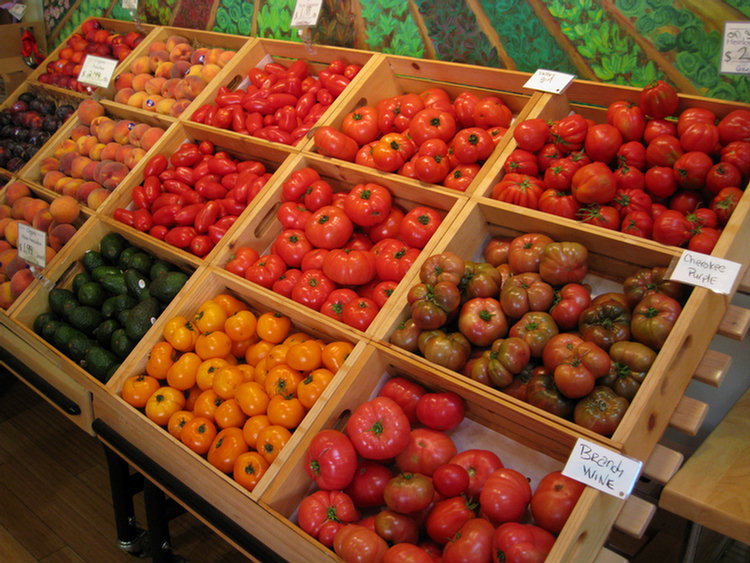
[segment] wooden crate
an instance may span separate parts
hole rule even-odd
[[[55,359],[47,364],[44,371],[39,373],[44,377],[51,372],[60,372],[92,393],[104,392],[104,384],[90,374],[86,370],[59,351],[33,331],[33,322],[40,313],[49,312],[48,297],[49,288],[55,287],[70,288],[74,276],[84,270],[80,260],[86,250],[98,250],[100,238],[109,233],[119,233],[131,244],[140,248],[155,257],[171,263],[190,275],[200,267],[199,259],[189,256],[185,257],[176,255],[171,252],[171,247],[150,237],[124,229],[118,222],[97,216],[97,220],[89,221],[75,236],[61,253],[60,259],[52,262],[45,271],[46,282],[35,280],[27,290],[12,313],[11,319],[19,328],[24,340],[32,344],[33,348],[41,351],[45,357]],[[152,326],[147,335],[156,334]]]
[[[259,38],[250,44],[241,57],[235,57],[230,61],[222,74],[222,79],[214,81],[193,102],[183,114],[188,120],[195,110],[204,105],[214,103],[220,87],[227,87],[233,91],[246,89],[248,82],[247,73],[254,68],[263,68],[267,63],[276,62],[287,66],[296,60],[303,60],[307,62],[308,71],[311,76],[317,76],[318,72],[337,59],[362,66],[363,70],[354,78],[352,82],[337,99],[341,99],[347,92],[357,87],[358,83],[367,75],[367,70],[379,56],[368,51],[318,45],[306,46],[300,43],[270,39]],[[335,99],[333,104],[328,108],[319,121],[320,124],[330,115],[336,113],[337,104]],[[301,146],[309,140],[305,136],[298,141],[297,146]]]
[[[294,151],[291,147],[226,132],[199,124],[180,121],[153,147],[153,152],[135,167],[131,174],[120,185],[112,197],[108,198],[98,211],[101,215],[112,216],[117,208],[134,209],[131,195],[135,186],[142,184],[144,180],[143,172],[149,159],[156,154],[162,154],[169,158],[183,143],[208,141],[214,144],[216,151],[223,150],[235,157],[244,160],[254,160],[263,163],[269,173],[274,173]],[[227,232],[225,238],[235,232],[242,218],[246,217],[270,188],[271,180],[245,209],[233,226]],[[212,262],[218,247],[217,245],[205,258],[206,263]],[[170,246],[173,253],[194,256],[186,251]],[[133,227],[124,227],[130,230],[135,231]]]
[[[492,95],[500,97],[513,112],[515,122],[523,120],[538,101],[540,94],[524,89],[523,85],[530,75],[522,72],[478,67],[456,63],[418,59],[389,55],[384,55],[372,62],[356,88],[348,89],[337,102],[336,112],[319,123],[339,129],[348,112],[364,105],[375,106],[380,100],[407,93],[419,93],[431,87],[440,87],[447,91],[453,100],[460,92],[467,91],[482,97]],[[484,172],[499,155],[503,147],[512,137],[512,131],[508,130],[465,193],[469,196],[481,182]],[[306,151],[317,151],[312,138],[302,148]],[[417,180],[408,180],[418,185],[428,185]]]
[[[32,184],[54,190],[54,185],[45,186],[42,168],[45,164],[45,159],[54,158],[57,149],[64,144],[75,144],[72,138],[88,128],[81,120],[77,110],[74,115],[66,122],[18,173],[19,177]],[[116,122],[123,122],[127,125],[128,131],[138,124],[144,124],[154,127],[161,127],[164,131],[163,137],[176,120],[135,108],[117,107],[106,102],[102,102],[106,115]],[[122,189],[125,179],[132,175],[136,164],[131,164],[133,167],[108,197],[106,201],[110,200]],[[149,147],[139,160],[146,161],[151,154],[153,147]],[[125,144],[132,144],[129,140]],[[81,204],[86,206],[86,201]]]
[[[229,261],[234,249],[240,246],[251,246],[262,255],[268,253],[273,242],[282,231],[282,226],[276,219],[276,212],[281,203],[281,191],[284,183],[294,171],[310,166],[319,173],[322,179],[328,181],[336,192],[348,191],[360,183],[373,182],[388,188],[392,195],[393,203],[407,211],[418,205],[426,205],[434,208],[443,216],[443,221],[412,267],[417,268],[430,253],[442,235],[449,233],[466,200],[449,191],[416,186],[396,176],[385,176],[364,168],[338,164],[327,158],[308,153],[304,153],[291,157],[269,183],[268,189],[242,222],[225,237],[212,259],[212,264],[222,267]],[[383,320],[389,319],[392,315],[391,303],[396,302],[401,292],[407,289],[400,283],[365,333],[357,330],[360,338],[368,334]],[[271,293],[276,299],[287,301],[285,297]]]

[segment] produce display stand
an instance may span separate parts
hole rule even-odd
[[[248,243],[262,253],[279,233],[273,222],[282,183],[293,171],[306,166],[314,167],[338,192],[364,180],[386,185],[405,208],[424,203],[440,210],[444,222],[419,259],[449,249],[468,259],[477,259],[490,236],[542,232],[557,240],[581,241],[588,249],[591,274],[603,288],[620,282],[639,267],[668,265],[680,255],[679,249],[490,200],[487,196],[502,174],[503,159],[516,147],[508,132],[465,194],[317,154],[312,137],[294,148],[190,122],[191,111],[214,98],[220,85],[233,84],[251,67],[275,59],[309,58],[300,44],[156,27],[130,56],[146,51],[149,43],[177,32],[203,44],[232,45],[240,52],[178,118],[166,118],[105,100],[103,104],[110,115],[163,123],[167,131],[99,208],[83,213],[88,219],[43,273],[50,283],[67,288],[81,267],[78,261],[85,250],[95,247],[103,234],[113,232],[193,275],[106,384],[100,382],[37,335],[31,328],[37,315],[47,310],[47,290],[41,280],[34,281],[9,310],[0,312],[0,362],[46,398],[85,431],[97,437],[163,491],[249,557],[265,561],[341,561],[335,554],[305,534],[290,520],[311,483],[302,470],[305,447],[318,430],[342,425],[342,416],[375,393],[386,377],[401,373],[435,390],[454,390],[464,397],[467,407],[466,434],[486,434],[495,446],[514,453],[533,483],[548,469],[561,467],[579,436],[644,461],[644,476],[665,484],[681,464],[682,456],[658,444],[667,425],[695,434],[707,407],[683,396],[691,377],[718,386],[729,366],[729,358],[707,348],[716,332],[741,340],[750,326],[750,312],[730,304],[731,297],[694,287],[672,332],[618,429],[607,439],[402,350],[387,342],[394,328],[409,315],[405,294],[417,277],[417,265],[411,269],[367,332],[355,330],[223,270],[234,248]],[[202,301],[222,291],[235,295],[257,311],[274,310],[290,317],[296,328],[317,334],[324,340],[346,340],[355,345],[352,354],[255,489],[249,492],[187,448],[119,397],[125,377],[143,372],[150,348],[161,339],[161,329],[171,316],[193,312]],[[261,160],[276,172],[208,257],[200,259],[112,219],[114,208],[131,205],[131,190],[142,181],[146,160],[155,153],[170,155],[185,140],[208,140],[236,156]],[[338,127],[348,111],[388,96],[439,85],[456,94],[460,89],[501,95],[519,121],[530,117],[559,118],[574,110],[599,120],[612,100],[636,100],[638,90],[576,80],[564,95],[543,94],[522,88],[529,74],[316,46],[312,67],[318,69],[337,56],[364,67],[319,123]],[[603,547],[613,526],[632,535],[643,535],[655,507],[634,495],[625,501],[587,487],[549,554],[547,562],[623,561]],[[712,254],[748,265],[750,249],[742,240],[750,227],[750,196],[744,195]],[[41,156],[69,133],[78,119],[76,114],[16,176],[50,198],[57,195],[39,186]],[[680,95],[682,106],[710,107],[719,116],[746,105]],[[22,86],[58,95],[78,96],[38,82],[34,75]],[[111,20],[103,23],[122,32],[134,29],[133,24]],[[115,91],[105,88],[100,95],[111,100]]]

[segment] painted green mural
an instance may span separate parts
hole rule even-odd
[[[586,79],[641,87],[660,77],[686,93],[750,102],[750,77],[718,74],[723,21],[750,19],[750,0],[443,0],[324,0],[320,22],[310,35],[315,43],[533,72],[537,68],[561,70]],[[149,23],[206,29],[224,33],[301,41],[297,31],[289,28],[295,0],[140,0],[138,18]],[[121,0],[45,0],[44,15],[53,45],[69,35],[84,18],[94,15],[130,20],[133,14],[121,8]]]

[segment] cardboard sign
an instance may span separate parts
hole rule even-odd
[[[701,253],[685,250],[682,254],[671,272],[670,279],[695,286],[704,287],[719,294],[730,294],[741,269],[741,264],[735,262]]]
[[[291,20],[291,27],[301,28],[304,27],[313,27],[317,24],[322,6],[322,0],[297,0]]]
[[[726,21],[724,27],[723,42],[720,69],[720,73],[737,74],[750,74],[750,21]]]
[[[642,462],[625,456],[579,437],[563,470],[563,474],[584,484],[616,497],[624,499],[630,495],[642,469]]]
[[[523,86],[527,88],[550,93],[559,94],[565,91],[575,77],[575,75],[544,69],[538,69]]]
[[[85,58],[80,72],[77,78],[78,82],[104,88],[108,87],[115,69],[119,63],[118,60],[109,58],[96,56],[89,54]]]
[[[37,265],[43,269],[46,265],[46,232],[35,229],[22,223],[18,223],[18,256],[31,264]]]

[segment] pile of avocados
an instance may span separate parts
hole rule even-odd
[[[135,345],[146,333],[164,308],[176,295],[188,279],[188,275],[170,263],[158,259],[141,249],[131,245],[121,234],[112,232],[103,236],[99,244],[99,251],[87,250],[81,259],[84,270],[73,277],[71,289],[55,287],[48,295],[49,311],[41,314],[34,321],[33,328],[35,332],[86,370],[101,382],[106,383]]]

